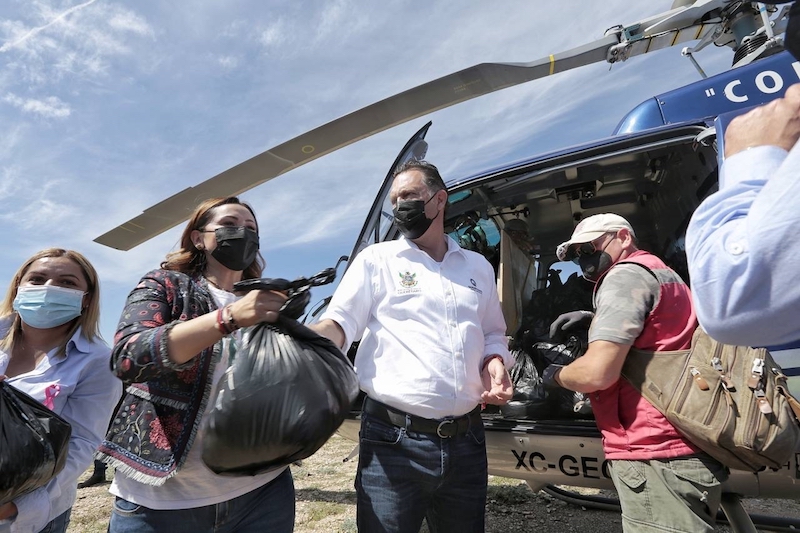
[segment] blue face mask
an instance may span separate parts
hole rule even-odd
[[[39,329],[46,329],[60,326],[81,315],[84,291],[49,285],[20,286],[13,303],[13,308],[19,315],[22,321],[29,326]]]

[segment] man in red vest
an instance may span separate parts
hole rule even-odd
[[[626,219],[614,214],[599,214],[584,219],[577,225],[571,238],[556,249],[559,259],[577,261],[586,279],[595,283],[594,297],[595,313],[589,330],[589,346],[586,353],[567,366],[552,365],[544,370],[543,379],[546,386],[557,386],[589,394],[596,420],[603,437],[604,452],[611,465],[611,475],[620,498],[624,531],[659,531],[712,532],[721,496],[721,484],[727,477],[727,469],[684,438],[620,373],[631,346],[648,352],[688,349],[697,323],[688,286],[656,256],[639,249],[633,229]],[[566,319],[562,316],[553,323],[556,327]]]

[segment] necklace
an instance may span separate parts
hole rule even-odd
[[[231,291],[221,287],[216,283],[210,279],[204,276],[204,278],[207,282],[207,283],[220,290],[226,292],[231,292]]]

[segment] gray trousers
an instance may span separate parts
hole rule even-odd
[[[650,533],[661,532],[680,532],[693,533],[714,531],[716,514],[721,500],[721,485],[728,477],[727,469],[708,455],[701,455],[671,459],[642,461],[618,460],[611,461],[611,474],[620,499],[624,532]]]

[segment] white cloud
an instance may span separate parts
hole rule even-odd
[[[317,40],[323,39],[333,32],[342,31],[349,26],[346,20],[348,8],[346,0],[333,0],[323,4],[324,8],[320,16],[320,20],[317,26]]]
[[[144,18],[143,18],[131,11],[121,11],[112,15],[112,16],[108,24],[112,28],[133,33],[140,35],[153,35],[153,30]]]
[[[219,65],[226,69],[235,69],[239,64],[239,59],[234,56],[220,56],[216,58]]]
[[[65,118],[71,115],[71,111],[70,106],[55,96],[50,96],[43,99],[25,98],[20,97],[12,93],[8,93],[3,100],[8,103],[24,112],[39,115],[45,118]]]
[[[248,21],[242,19],[238,19],[229,23],[219,32],[219,36],[227,38],[238,38],[247,32],[250,25]]]
[[[78,212],[68,201],[58,201],[49,197],[45,191],[36,198],[31,198],[30,200],[17,202],[14,207],[5,210],[0,216],[0,220],[13,223],[24,230],[29,231],[48,227],[49,231],[66,222],[73,223],[77,220]]]
[[[0,169],[0,198],[11,198],[15,193],[21,189],[22,179],[21,181],[20,171],[18,167],[13,166]]]
[[[0,137],[0,161],[7,159],[9,159],[15,155],[15,149],[22,140],[23,133],[25,128],[20,124],[9,124]]]
[[[0,49],[8,57],[6,70],[18,84],[17,92],[50,85],[61,86],[65,80],[88,80],[106,77],[115,58],[134,55],[130,44],[144,36],[154,36],[154,31],[143,17],[120,5],[92,0],[62,11],[43,2],[24,3],[24,8],[19,15],[20,20],[0,20],[0,35],[5,34],[7,39]]]
[[[264,29],[260,33],[258,40],[265,48],[270,49],[280,47],[287,39],[287,33],[284,21],[279,18],[270,24]]]
[[[96,2],[98,0],[88,0],[88,1],[70,8],[66,10],[54,17],[47,23],[37,27],[32,28],[20,35],[0,46],[0,53],[9,51],[13,48],[18,47],[26,41],[34,37],[39,33],[56,24],[57,24],[73,13],[82,9]]]

